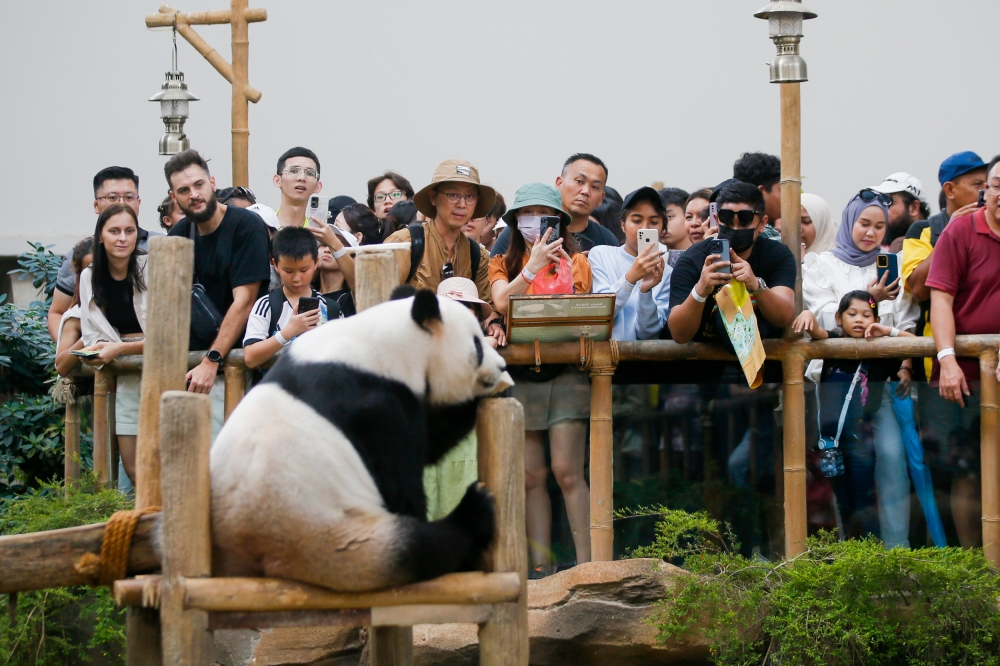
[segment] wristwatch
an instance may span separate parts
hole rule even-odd
[[[758,278],[759,285],[757,289],[750,292],[750,295],[755,297],[761,293],[769,287],[767,285],[763,278]]]
[[[220,365],[223,363],[224,359],[220,352],[218,350],[212,349],[207,353],[206,358],[210,361]]]

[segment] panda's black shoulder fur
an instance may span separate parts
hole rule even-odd
[[[426,516],[426,500],[423,487],[423,466],[433,464],[454,447],[475,425],[477,400],[457,405],[430,408],[402,382],[335,362],[312,363],[296,361],[286,356],[267,373],[263,383],[276,383],[287,393],[308,405],[343,433],[356,449],[374,480],[388,511],[424,520]]]

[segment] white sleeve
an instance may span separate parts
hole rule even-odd
[[[596,246],[590,252],[588,256],[591,266],[593,280],[592,293],[615,293],[615,318],[619,315],[633,292],[635,285],[629,285],[625,280],[624,276],[618,277],[613,270],[609,269],[606,263],[614,265],[614,254],[619,248],[610,246]],[[605,258],[607,254],[613,255]]]
[[[840,300],[837,294],[836,287],[827,272],[823,256],[812,253],[806,255],[802,268],[802,281],[803,303],[804,307],[812,312],[821,328],[825,330],[832,330],[836,328],[835,317]]]
[[[269,296],[265,295],[257,300],[252,309],[248,319],[243,345],[244,347],[268,339],[268,331],[270,324],[270,305]]]

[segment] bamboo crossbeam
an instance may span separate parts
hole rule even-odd
[[[166,5],[161,5],[159,13],[145,16],[145,23],[148,28],[172,27],[175,13],[179,19],[190,25],[206,25],[227,24],[231,22],[232,14],[230,10],[215,10],[199,12],[182,13]],[[247,23],[262,22],[267,20],[267,10],[262,8],[249,8],[243,13]]]
[[[75,568],[85,554],[100,555],[106,522],[84,526],[20,535],[0,536],[0,593],[9,593],[86,584],[91,581]],[[152,546],[151,538],[155,515],[141,516],[135,532],[129,557],[128,572],[132,575],[151,572],[159,568],[159,560]]]
[[[177,31],[186,40],[230,83],[234,83],[234,73],[232,65],[227,61],[192,28],[185,22],[178,20]],[[254,103],[258,103],[262,96],[261,92],[248,84],[243,87],[243,93],[248,100]]]

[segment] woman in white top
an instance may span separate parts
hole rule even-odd
[[[815,194],[803,193],[801,197],[801,239],[803,246],[803,255],[811,253],[819,254],[834,249],[838,227],[833,224],[828,204],[825,200]]]
[[[147,286],[145,253],[137,248],[138,221],[135,212],[125,204],[113,204],[103,211],[98,219],[94,236],[93,261],[81,274],[79,284],[82,336],[85,347],[101,352],[93,361],[101,366],[122,355],[143,354]],[[139,397],[139,378],[134,375],[124,375],[118,378],[116,400],[116,427],[122,464],[129,479],[135,481],[135,443],[137,432]],[[120,488],[125,484],[120,478]]]
[[[900,294],[899,278],[887,284],[887,274],[878,280],[875,261],[886,232],[890,196],[865,189],[854,197],[844,210],[833,249],[819,253],[806,253],[803,263],[803,302],[805,309],[792,325],[797,332],[810,329],[814,322],[828,332],[837,329],[835,318],[840,299],[847,293],[854,290],[866,291],[878,302],[878,313],[881,323],[889,327],[912,332],[916,325],[914,311]],[[874,418],[875,476],[881,537],[887,547],[908,546],[910,492],[906,458],[901,432],[893,411],[890,390],[882,390],[882,401]],[[813,361],[807,373],[816,382],[821,362]],[[908,380],[911,360],[902,361],[899,376]]]

